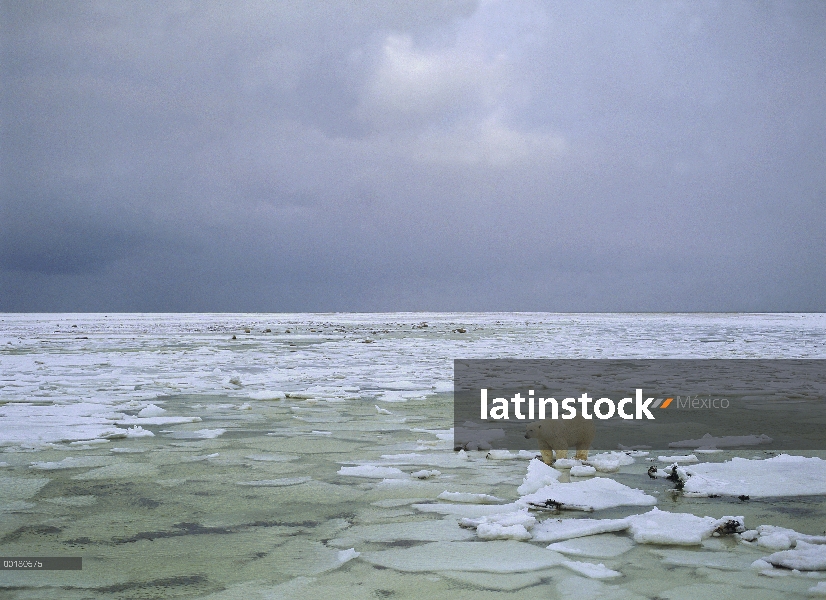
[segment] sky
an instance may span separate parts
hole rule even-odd
[[[817,1],[755,2],[567,2],[436,0],[228,2],[23,2],[0,0],[0,311],[92,312],[579,311],[826,311],[826,3]]]

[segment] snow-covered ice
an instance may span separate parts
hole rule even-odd
[[[517,489],[518,493],[522,495],[530,494],[535,492],[541,488],[554,483],[561,477],[562,473],[538,459],[534,458],[529,462],[526,474],[521,485]]]
[[[601,477],[596,477],[588,480],[566,483],[556,483],[542,488],[531,494],[524,495],[518,500],[520,504],[536,508],[541,508],[592,511],[622,506],[650,506],[656,504],[656,498],[646,494],[640,490],[631,488],[612,479]]]
[[[471,503],[480,504],[495,504],[503,502],[505,500],[488,494],[476,493],[456,492],[444,491],[437,496],[438,499],[453,502]]]
[[[495,540],[482,542],[435,542],[409,548],[362,553],[361,559],[375,565],[406,572],[444,571],[448,570],[505,573],[533,571],[546,569],[560,564],[566,560],[561,554],[527,543],[508,540],[504,541]]]
[[[703,463],[678,469],[678,474],[683,482],[683,491],[699,495],[717,495],[763,497],[819,495],[826,494],[826,461],[817,457],[805,457],[782,454],[765,460],[753,460],[735,457],[723,463]]]
[[[547,519],[533,526],[532,530],[533,540],[537,542],[555,542],[599,534],[628,530],[629,524],[626,519],[581,519],[571,518],[569,519]]]
[[[629,531],[636,543],[647,544],[700,545],[704,539],[708,538],[719,528],[732,521],[733,528],[743,531],[743,517],[724,517],[720,519],[715,519],[711,517],[699,517],[689,513],[674,513],[660,510],[655,507],[649,512],[643,514],[630,516],[626,518],[629,525]]]
[[[602,563],[597,564],[579,561],[565,561],[560,564],[565,567],[577,573],[592,579],[609,579],[622,576],[620,572],[608,568]]]
[[[767,562],[775,566],[790,569],[796,569],[802,571],[826,571],[826,544],[810,544],[804,541],[798,541],[793,549],[780,551],[763,558]]]

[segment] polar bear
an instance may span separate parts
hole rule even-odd
[[[568,448],[573,445],[576,449],[576,460],[587,460],[589,450],[595,436],[595,427],[592,419],[584,419],[581,415],[577,415],[573,420],[563,420],[547,419],[527,424],[525,438],[538,440],[543,462],[549,465],[553,465],[555,452],[557,460],[567,458]]]

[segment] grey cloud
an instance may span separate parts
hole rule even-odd
[[[2,3],[6,41],[1,49],[0,210],[0,310],[403,310],[825,310],[824,215],[826,12],[821,3],[666,3],[412,2],[399,3]]]

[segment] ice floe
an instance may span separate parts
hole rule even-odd
[[[597,471],[604,472],[616,472],[623,466],[634,464],[635,459],[624,452],[615,452],[600,453],[593,455],[588,459],[587,464],[593,466]]]
[[[570,475],[574,477],[586,477],[595,475],[597,471],[594,467],[587,465],[579,465],[571,468],[570,471]]]
[[[575,561],[564,561],[560,564],[568,569],[592,579],[608,579],[623,576],[620,572],[609,569],[602,563],[596,564],[587,562]]]
[[[437,470],[420,470],[411,473],[411,477],[419,479],[427,479],[439,476],[441,472]]]
[[[677,472],[682,482],[684,492],[704,496],[718,495],[760,497],[819,495],[826,494],[826,461],[816,457],[811,458],[782,454],[765,460],[753,460],[735,457],[723,463],[706,463],[678,468]]]
[[[504,502],[503,499],[487,494],[444,491],[437,496],[438,499],[456,502],[482,504],[494,504]]]
[[[67,457],[60,461],[50,462],[35,462],[30,465],[30,469],[43,470],[57,470],[77,468],[99,467],[111,464],[114,457],[104,456],[92,456],[83,456],[77,457],[71,456]]]
[[[521,485],[517,489],[518,493],[522,495],[530,494],[535,492],[541,488],[554,483],[561,477],[562,473],[538,459],[534,458],[529,462],[526,474]]]
[[[599,534],[628,530],[629,524],[626,519],[572,519],[547,519],[533,526],[532,530],[533,540],[537,542],[555,542]]]
[[[700,460],[693,454],[689,455],[660,456],[658,456],[658,460],[662,462],[673,463],[685,464],[696,463]]]
[[[782,567],[788,569],[796,569],[802,571],[826,571],[826,545],[820,544],[812,544],[799,540],[796,544],[794,549],[780,551],[763,558],[763,560],[777,567]]]
[[[437,520],[396,522],[377,524],[355,525],[340,532],[335,539],[330,540],[329,545],[338,547],[357,546],[366,542],[372,542],[385,543],[403,541],[421,541],[425,542],[448,541],[465,541],[473,539],[474,535],[472,531],[457,526],[453,519],[448,520]]]
[[[631,488],[612,479],[601,477],[596,477],[589,480],[566,483],[557,483],[546,486],[531,494],[524,495],[518,500],[519,504],[535,508],[591,511],[624,506],[650,506],[656,504],[656,498],[646,494],[640,490]]]
[[[351,467],[341,467],[338,472],[339,475],[354,477],[373,478],[394,478],[407,477],[406,473],[395,467],[389,467],[369,465],[360,465]]]
[[[204,429],[192,431],[176,431],[171,433],[171,437],[178,439],[213,439],[223,435],[227,430],[223,428],[216,428],[214,429]]]
[[[375,565],[406,572],[418,572],[454,570],[461,571],[504,573],[536,571],[559,565],[566,560],[561,554],[538,547],[532,544],[509,540],[503,541],[495,540],[484,542],[435,542],[409,548],[362,553],[361,559]]]
[[[142,418],[151,417],[159,417],[163,415],[167,412],[164,408],[160,407],[153,403],[151,403],[140,410],[137,414],[137,416]]]
[[[766,525],[760,525],[757,529],[744,532],[740,535],[741,541],[752,542],[756,542],[757,546],[769,550],[785,550],[794,547],[798,541],[802,541],[815,544],[826,544],[826,535],[817,536],[800,533],[791,529],[776,526]]]
[[[698,545],[704,540],[720,529],[728,527],[731,533],[745,530],[743,523],[743,517],[724,517],[720,519],[715,519],[711,517],[699,517],[689,513],[674,513],[660,510],[655,507],[646,513],[625,518],[629,525],[629,530],[635,542],[645,544]]]
[[[511,460],[521,458],[520,454],[513,453],[507,450],[490,450],[486,455],[485,459],[494,460]]]
[[[626,537],[613,534],[599,534],[571,539],[550,544],[547,548],[568,555],[598,558],[614,558],[628,551],[634,546],[633,542]]]

